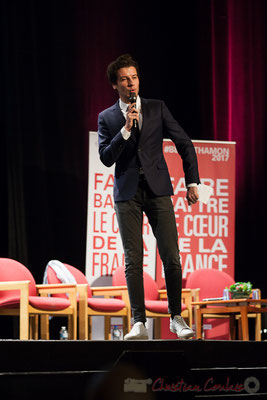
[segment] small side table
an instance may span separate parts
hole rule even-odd
[[[248,315],[250,314],[267,313],[267,307],[263,307],[263,305],[267,304],[267,299],[232,299],[230,300],[220,300],[204,301],[192,302],[192,306],[196,306],[196,335],[198,339],[202,338],[202,329],[203,315],[207,315],[212,314],[211,318],[222,315],[228,315],[230,318],[230,324],[231,338],[233,338],[235,331],[235,319],[236,315],[240,315],[241,321],[242,340],[249,340]],[[260,341],[260,338],[256,336],[256,340]]]

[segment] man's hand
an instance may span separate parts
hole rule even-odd
[[[198,201],[199,197],[198,190],[196,186],[192,187],[190,187],[187,189],[187,193],[186,197],[189,205],[195,204]]]
[[[136,107],[136,103],[131,103],[133,104],[129,104],[126,115],[126,122],[125,126],[124,126],[127,131],[131,131],[131,129],[133,125],[133,121],[135,118],[138,122],[139,120],[139,115],[138,110],[134,107]]]

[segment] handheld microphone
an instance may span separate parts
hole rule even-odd
[[[136,103],[137,99],[137,96],[135,92],[130,92],[130,96],[129,99],[131,104]],[[137,128],[137,119],[135,119],[134,118],[133,123],[134,128]]]

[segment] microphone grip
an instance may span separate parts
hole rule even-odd
[[[132,92],[131,94],[130,92],[130,102],[133,103],[131,104],[136,103],[137,97],[136,93]],[[137,120],[138,119],[134,119],[133,122],[133,127],[136,129],[138,127]]]

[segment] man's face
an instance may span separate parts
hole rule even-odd
[[[117,71],[117,83],[112,85],[114,89],[116,89],[122,101],[126,103],[127,103],[131,102],[129,101],[130,93],[133,92],[137,95],[139,92],[139,79],[137,73],[136,68],[132,66],[128,67],[126,67],[122,68]]]

